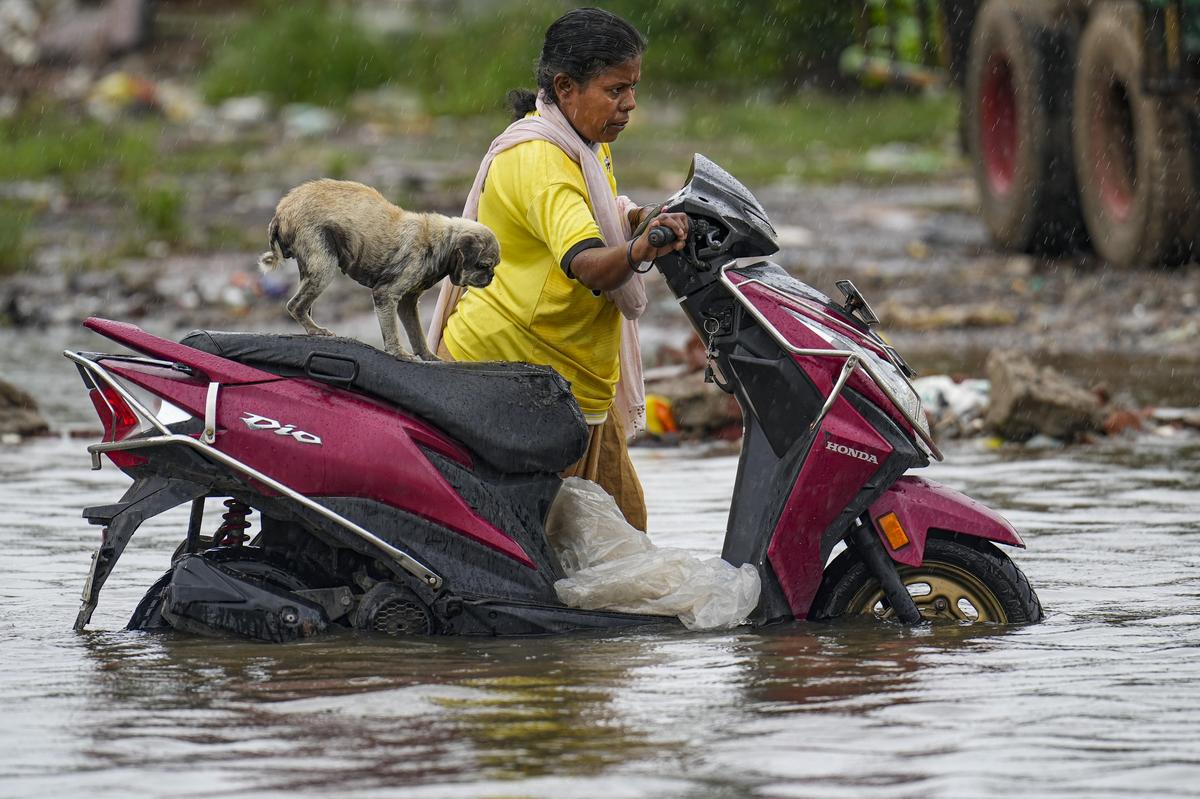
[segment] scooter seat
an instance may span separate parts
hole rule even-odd
[[[337,337],[195,331],[182,338],[182,344],[285,377],[306,377],[331,383],[390,402],[445,432],[494,469],[504,473],[560,472],[579,460],[587,450],[588,428],[566,380],[551,368],[521,363],[429,363],[399,359],[357,340]]]

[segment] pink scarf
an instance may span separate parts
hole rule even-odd
[[[545,102],[544,92],[539,92],[536,105],[540,116],[528,117],[515,121],[493,141],[481,164],[463,210],[463,217],[477,221],[480,199],[489,169],[496,155],[518,144],[534,140],[546,140],[556,145],[580,165],[598,225],[607,246],[622,244],[632,235],[627,214],[636,205],[625,196],[614,197],[606,175],[598,157],[599,145],[586,143],[572,127],[558,106]],[[617,386],[614,406],[625,426],[626,433],[631,436],[644,426],[645,407],[641,357],[637,321],[646,308],[647,300],[642,275],[631,273],[630,279],[617,289],[605,292],[605,296],[616,305],[623,315],[620,352],[620,376]],[[448,279],[443,281],[427,337],[432,351],[437,351],[447,321],[466,289],[453,285]]]

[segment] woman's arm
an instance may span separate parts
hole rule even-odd
[[[569,263],[570,272],[585,286],[595,291],[605,291],[617,288],[625,283],[632,273],[630,259],[636,265],[681,249],[686,245],[688,226],[686,215],[681,213],[660,213],[647,227],[638,238],[634,239],[631,247],[629,242],[611,247],[598,247],[584,250],[576,255]],[[667,227],[675,232],[676,240],[666,247],[655,248],[648,241],[649,232],[656,227]]]
[[[653,215],[661,209],[661,205],[636,206],[627,198],[619,198],[627,201],[630,207],[627,212],[627,216],[631,229],[636,230],[640,225],[644,217]]]

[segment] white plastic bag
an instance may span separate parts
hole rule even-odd
[[[740,625],[758,603],[761,585],[757,571],[749,564],[736,568],[719,558],[702,559],[683,549],[654,547],[647,536],[627,523],[613,499],[597,485],[580,478],[566,479],[546,521],[547,534],[568,576],[554,585],[560,598],[567,606],[659,615],[675,615],[690,629],[721,629]]]
[[[595,483],[576,477],[565,479],[546,520],[546,532],[566,572],[570,575],[601,563],[608,562],[633,554],[647,552],[654,548],[646,535],[629,525],[611,497]]]
[[[965,436],[977,433],[982,429],[982,418],[988,407],[990,395],[990,381],[981,379],[956,381],[949,376],[935,375],[915,379],[913,383],[936,435]]]

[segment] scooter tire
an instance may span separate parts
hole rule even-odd
[[[255,547],[235,547],[213,548],[201,553],[206,558],[278,588],[289,591],[302,590],[308,587],[297,578],[286,571],[284,567]],[[162,606],[174,572],[173,568],[166,571],[145,593],[127,623],[125,630],[156,631],[174,629],[162,616]]]
[[[898,571],[924,619],[962,622],[989,622],[1005,624],[1027,624],[1042,621],[1043,612],[1039,599],[1024,574],[1005,553],[989,542],[963,536],[931,537],[926,544],[924,561],[918,568],[898,564]],[[826,620],[847,616],[873,616],[881,620],[894,618],[894,613],[883,598],[883,589],[855,550],[850,548],[837,556],[829,566],[809,614],[810,620]]]
[[[172,629],[169,623],[162,617],[161,610],[165,593],[170,584],[173,570],[168,570],[150,587],[139,602],[126,626],[125,630],[151,631]]]

